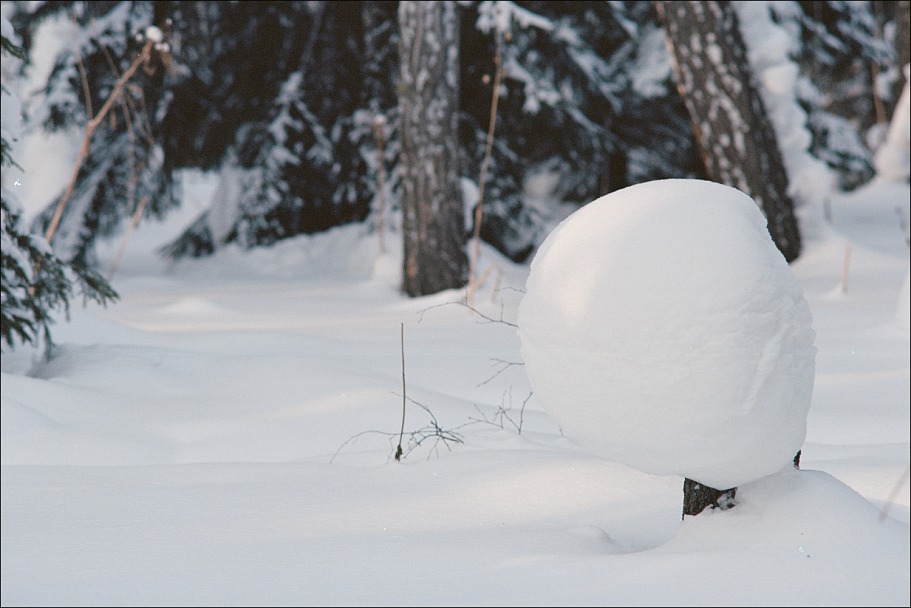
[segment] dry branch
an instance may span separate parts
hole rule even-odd
[[[124,73],[117,80],[110,94],[96,115],[90,119],[86,125],[84,136],[78,152],[76,161],[67,187],[60,199],[45,234],[45,238],[50,244],[55,233],[67,204],[74,191],[78,176],[82,166],[89,154],[91,140],[95,131],[106,117],[115,103],[120,98],[126,85],[129,80],[141,66],[149,61],[155,43],[151,40],[146,42],[141,51]]]
[[[467,300],[470,305],[473,301],[473,295],[479,285],[483,280],[476,280],[477,267],[480,255],[480,232],[483,215],[483,209],[484,193],[486,176],[492,152],[500,87],[502,75],[501,36],[499,30],[496,35],[496,49],[494,59],[495,68],[490,115],[485,151],[480,170],[478,188],[478,198],[474,213],[474,225],[472,243],[472,253],[469,268],[469,275],[467,289]]]

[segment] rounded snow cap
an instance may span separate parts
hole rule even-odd
[[[714,488],[725,489],[748,483],[791,465],[804,440],[815,372],[815,337],[810,310],[788,264],[771,239],[763,213],[749,196],[734,188],[704,180],[668,179],[639,184],[605,195],[570,215],[545,239],[532,262],[518,318],[521,351],[532,388],[543,408],[570,436],[595,453],[652,474],[684,476]]]

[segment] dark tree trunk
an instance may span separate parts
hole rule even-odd
[[[797,258],[801,250],[800,235],[792,201],[787,192],[788,178],[776,137],[752,73],[734,9],[729,2],[707,1],[657,1],[656,5],[664,23],[678,78],[678,87],[691,117],[709,179],[740,189],[756,200],[767,218],[769,231],[778,248],[789,262]]]
[[[693,516],[697,515],[707,508],[726,510],[733,507],[736,493],[736,488],[720,490],[701,484],[686,477],[684,484],[683,516],[689,515]]]
[[[707,508],[727,510],[733,507],[737,488],[732,488],[725,490],[719,490],[699,483],[686,477],[683,489],[684,496],[683,507],[683,516],[690,515],[697,515]],[[793,459],[793,465],[795,469],[799,469],[801,451],[797,451]]]
[[[911,62],[911,2],[907,0],[902,0],[896,3],[895,30],[894,46],[896,54],[896,64],[901,73],[892,86],[892,94],[886,109],[886,115],[890,120],[893,116],[902,92],[905,80],[904,71],[904,66]]]
[[[458,179],[457,115],[459,92],[459,41],[457,3],[436,1],[404,1],[399,3],[400,59],[399,107],[401,118],[401,180],[404,252],[403,263],[403,290],[412,297],[435,293],[447,289],[464,287],[467,278],[466,229]]]

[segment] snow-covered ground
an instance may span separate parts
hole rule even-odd
[[[681,519],[682,477],[650,475],[595,455],[562,430],[531,393],[514,324],[529,270],[484,249],[480,270],[492,269],[469,310],[456,290],[413,300],[399,293],[399,239],[385,235],[391,252],[380,256],[378,239],[354,225],[248,252],[228,248],[211,258],[167,265],[152,252],[180,231],[204,205],[211,182],[201,179],[189,187],[186,209],[162,224],[139,226],[112,281],[122,300],[108,307],[74,305],[71,321],[53,325],[58,355],[45,364],[27,347],[2,355],[2,605],[820,605],[907,606],[909,602],[909,343],[907,298],[909,185],[882,181],[830,201],[829,222],[807,237],[804,253],[791,267],[812,311],[816,340],[816,375],[801,464],[739,487],[735,508]],[[102,248],[103,269],[115,264],[121,242]],[[402,461],[393,459],[405,403]]]

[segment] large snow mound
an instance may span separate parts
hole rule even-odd
[[[545,239],[533,260],[518,317],[521,352],[536,399],[567,434],[595,453],[655,475],[681,475],[721,490],[751,482],[789,466],[804,440],[815,372],[815,336],[809,307],[791,270],[769,235],[765,218],[752,198],[734,188],[703,180],[669,179],[635,185],[599,198],[570,215]]]

